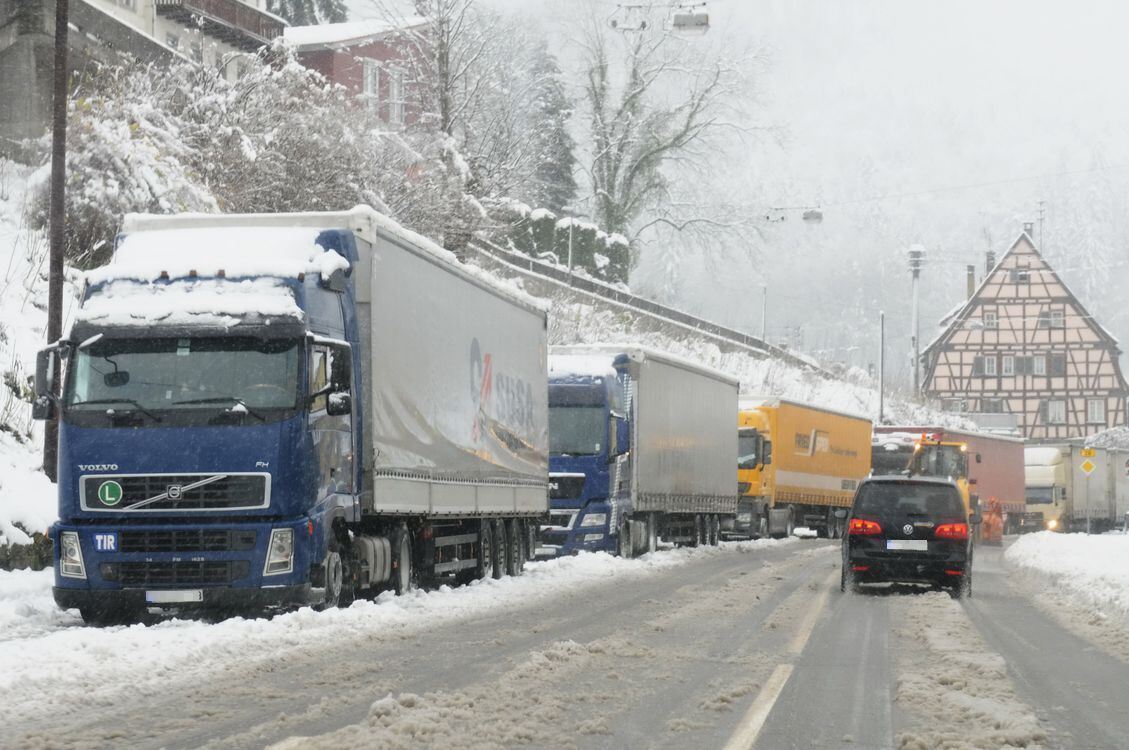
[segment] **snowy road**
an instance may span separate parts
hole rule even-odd
[[[1040,591],[1005,573],[1000,549],[979,549],[974,599],[964,602],[907,587],[843,594],[838,591],[838,547],[823,541],[728,545],[721,550],[667,551],[640,562],[589,556],[534,567],[526,577],[322,614],[298,613],[260,622],[169,623],[147,628],[91,630],[44,618],[44,633],[0,642],[5,669],[0,695],[9,717],[0,735],[2,747],[128,747],[300,748],[453,746],[807,748],[1120,747],[1129,730],[1123,685],[1129,684],[1129,662],[1119,648],[1129,637],[1120,624],[1089,634],[1084,618],[1060,618]],[[82,674],[64,674],[69,659]]]

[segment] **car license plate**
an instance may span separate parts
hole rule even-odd
[[[146,602],[153,604],[186,603],[197,602],[203,602],[202,590],[171,590],[167,591],[146,591]]]
[[[928,540],[887,540],[887,550],[908,551],[926,551],[928,548]]]

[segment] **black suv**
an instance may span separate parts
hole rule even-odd
[[[869,478],[861,483],[853,500],[843,545],[841,589],[854,588],[861,583],[892,582],[930,583],[953,589],[956,596],[970,595],[972,564],[972,524],[980,522],[977,513],[967,517],[958,487],[951,480],[917,477],[886,476]]]

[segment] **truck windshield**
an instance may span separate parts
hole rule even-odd
[[[760,437],[758,430],[743,430],[739,432],[738,441],[738,468],[744,470],[755,469],[759,463],[760,457]]]
[[[232,407],[241,403],[248,409],[295,408],[297,401],[301,347],[298,339],[268,340],[247,337],[204,337],[198,338],[103,338],[75,352],[65,398],[66,408],[74,410],[105,410],[110,406],[125,411],[136,409],[153,411]]]
[[[596,455],[602,452],[606,440],[608,412],[602,407],[578,406],[555,406],[550,408],[549,417],[550,452],[555,455]]]
[[[1053,487],[1027,487],[1025,493],[1026,504],[1030,505],[1037,504],[1050,504],[1053,500]]]
[[[908,468],[912,454],[912,448],[908,446],[899,446],[894,450],[881,446],[875,446],[872,451],[872,472],[875,476],[900,474]]]
[[[967,476],[967,454],[957,445],[934,445],[924,444],[915,455],[913,460],[912,473],[927,476],[963,478]]]

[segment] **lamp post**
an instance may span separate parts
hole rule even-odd
[[[912,329],[913,371],[913,390],[914,398],[919,398],[921,389],[920,376],[920,337],[919,314],[919,282],[920,272],[925,260],[925,248],[920,245],[914,245],[908,250],[909,263],[912,279]]]

